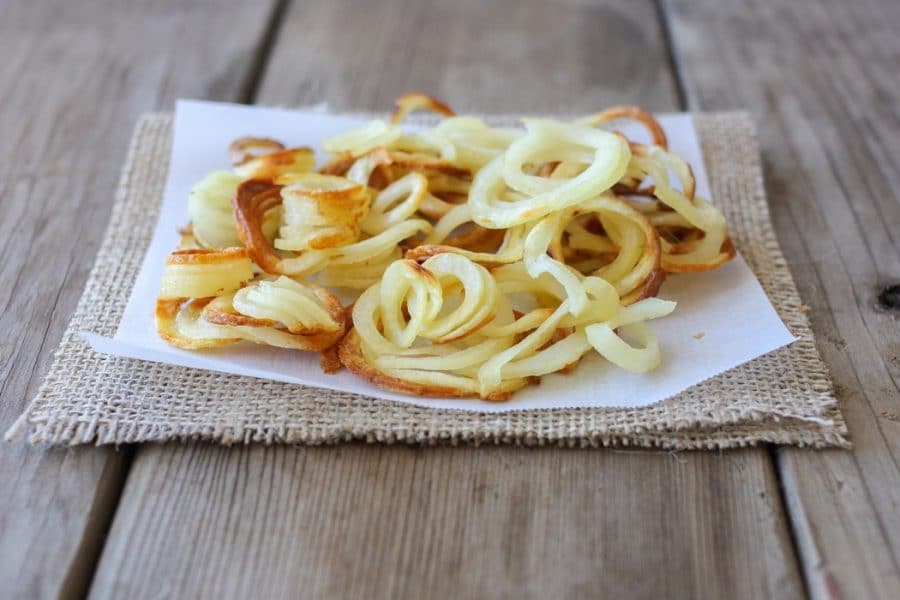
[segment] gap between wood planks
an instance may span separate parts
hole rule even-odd
[[[118,455],[104,466],[91,506],[84,531],[72,561],[59,588],[60,599],[83,598],[88,595],[102,552],[139,446],[128,445],[117,448]],[[255,50],[238,91],[234,96],[225,100],[243,103],[253,103],[267,62],[274,46],[282,18],[291,0],[275,0],[260,40]]]
[[[688,99],[685,84],[685,78],[683,72],[683,67],[678,60],[676,54],[670,20],[662,0],[653,0],[660,29],[663,35],[663,44],[666,51],[670,69],[673,76],[679,109],[683,111],[688,110]]]
[[[245,82],[236,101],[240,103],[255,104],[257,96],[267,64],[278,39],[285,14],[291,0],[277,0],[272,11],[256,53],[247,74]]]
[[[900,407],[896,317],[875,308],[882,287],[900,279],[897,232],[900,221],[896,190],[899,183],[896,104],[900,88],[892,74],[900,41],[891,25],[900,18],[900,4],[886,0],[861,0],[850,5],[834,0],[726,3],[715,0],[664,0],[675,34],[677,54],[688,70],[687,92],[708,108],[726,108],[740,104],[753,110],[758,120],[772,217],[802,297],[810,304],[817,345],[830,369],[838,398],[856,447],[852,453],[833,451],[809,452],[788,447],[775,450],[774,455],[808,590],[815,597],[835,597],[842,593],[894,598],[900,582],[897,505],[900,500],[896,414]]]
[[[675,83],[679,106],[682,111],[701,110],[696,101],[689,98],[687,81],[685,75],[685,67],[679,59],[675,45],[670,13],[664,0],[654,0],[660,28],[664,36],[664,43]],[[802,574],[801,580],[805,596],[810,597],[809,583],[804,568],[804,563],[803,548],[798,541],[797,524],[792,515],[782,469],[778,461],[777,446],[770,444],[766,444],[767,455],[776,476],[778,495],[778,502],[781,508],[781,512],[786,515],[788,526],[787,530],[798,572]]]
[[[136,453],[135,446],[127,446],[120,449],[121,455],[117,461],[108,461],[98,484],[98,489],[107,489],[107,493],[96,493],[90,511],[86,527],[76,551],[74,559],[60,587],[60,599],[65,600],[87,597],[109,531],[120,499],[124,491],[128,475]]]
[[[75,562],[71,566],[61,587],[63,598],[81,598],[87,596],[110,528],[116,513],[116,509],[124,491],[130,469],[137,451],[138,446],[128,445],[119,450],[122,454],[120,467],[113,473],[109,475],[109,493],[96,495],[93,503],[87,529],[78,549]],[[274,46],[280,23],[290,0],[278,0],[272,10],[261,39],[239,91],[233,101],[240,103],[253,103],[268,59]],[[104,472],[104,480],[108,476]]]
[[[0,277],[9,283],[0,292],[2,340],[0,346],[0,428],[4,432],[36,393],[96,255],[96,249],[109,217],[109,203],[121,166],[121,155],[139,113],[171,105],[172,92],[246,102],[258,84],[257,71],[271,47],[267,41],[287,3],[243,7],[236,2],[183,5],[162,2],[109,6],[101,0],[85,0],[74,6],[22,1],[0,7],[0,47],[8,58],[0,69],[3,109],[0,113],[0,129],[8,134],[0,144],[0,200],[6,218],[0,225]],[[0,537],[0,594],[15,597],[82,597],[88,592],[137,448],[32,448],[22,444],[5,444],[0,459]],[[193,34],[201,23],[222,36],[229,24],[215,8],[227,10],[243,36],[226,41]],[[37,269],[34,256],[46,258]]]

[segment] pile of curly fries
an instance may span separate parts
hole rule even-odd
[[[167,258],[155,316],[159,335],[175,347],[198,350],[246,341],[292,349],[321,352],[323,370],[346,369],[381,388],[419,396],[475,397],[499,402],[548,373],[570,371],[591,350],[629,372],[647,372],[661,363],[658,341],[645,322],[671,313],[676,304],[655,297],[666,274],[712,270],[735,256],[723,214],[696,194],[691,166],[668,150],[665,134],[653,117],[637,107],[615,107],[573,122],[539,118],[523,120],[523,128],[494,128],[475,118],[456,115],[448,106],[424,94],[402,95],[389,122],[377,121],[322,142],[331,159],[318,168],[311,148],[287,148],[271,138],[241,138],[229,147],[233,170],[211,172],[193,187],[189,200],[191,224],[183,233],[181,246]],[[407,113],[431,110],[443,115],[437,126],[412,132],[400,126]],[[635,120],[650,132],[651,145],[632,142],[611,127],[621,120]],[[333,291],[339,288],[357,295],[354,304],[345,307]]]

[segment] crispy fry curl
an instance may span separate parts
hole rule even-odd
[[[497,401],[506,400],[511,392],[580,360],[592,348],[617,365],[637,372],[653,369],[660,361],[659,345],[643,321],[665,315],[674,310],[674,303],[651,298],[623,308],[613,287],[603,279],[593,277],[580,280],[578,286],[585,299],[576,316],[566,288],[547,275],[532,277],[520,262],[491,271],[456,253],[440,253],[420,263],[407,259],[391,263],[381,280],[362,294],[352,309],[354,329],[340,342],[340,360],[355,374],[379,386],[400,392],[431,396],[474,397]],[[621,327],[638,340],[639,346],[632,346],[613,331]],[[537,307],[525,312],[514,307],[523,298]]]
[[[676,304],[655,297],[667,274],[703,271],[719,267],[736,255],[723,215],[712,203],[698,196],[691,166],[670,150],[664,130],[651,115],[636,107],[618,105],[572,123],[543,118],[523,119],[523,128],[498,128],[454,111],[432,96],[414,92],[400,97],[390,118],[324,139],[321,146],[331,156],[317,171],[314,151],[267,138],[241,137],[229,149],[233,170],[211,172],[194,186],[187,201],[192,224],[182,232],[182,246],[167,258],[155,316],[159,335],[174,346],[196,350],[243,342],[323,352],[322,364],[330,373],[341,365],[375,385],[404,394],[502,401],[548,374],[570,371],[591,351],[626,370],[645,373],[661,363],[661,349],[646,321],[670,314]],[[614,127],[622,121],[634,121],[647,131],[649,144],[628,139]],[[438,114],[439,121],[431,127],[405,127],[404,118],[420,109]],[[339,288],[356,300],[346,308],[330,289]]]

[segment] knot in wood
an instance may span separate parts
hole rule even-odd
[[[878,303],[879,307],[888,310],[900,311],[900,284],[893,284],[882,289],[878,296]]]

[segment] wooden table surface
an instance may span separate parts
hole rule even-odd
[[[562,597],[897,598],[900,585],[900,311],[877,307],[879,292],[900,280],[900,4],[894,0],[523,0],[389,1],[179,0],[4,0],[0,7],[0,223],[0,431],[9,427],[39,386],[84,284],[106,225],[118,174],[135,120],[143,111],[170,110],[178,96],[286,105],[328,101],[334,109],[386,109],[397,94],[414,89],[434,93],[462,112],[585,112],[616,103],[638,103],[655,111],[750,109],[759,125],[768,194],[777,233],[810,314],[819,349],[830,367],[855,446],[852,452],[763,447],[718,453],[451,447],[220,447],[198,443],[112,448],[36,449],[20,444],[0,444],[0,597],[204,598],[209,597]]]

